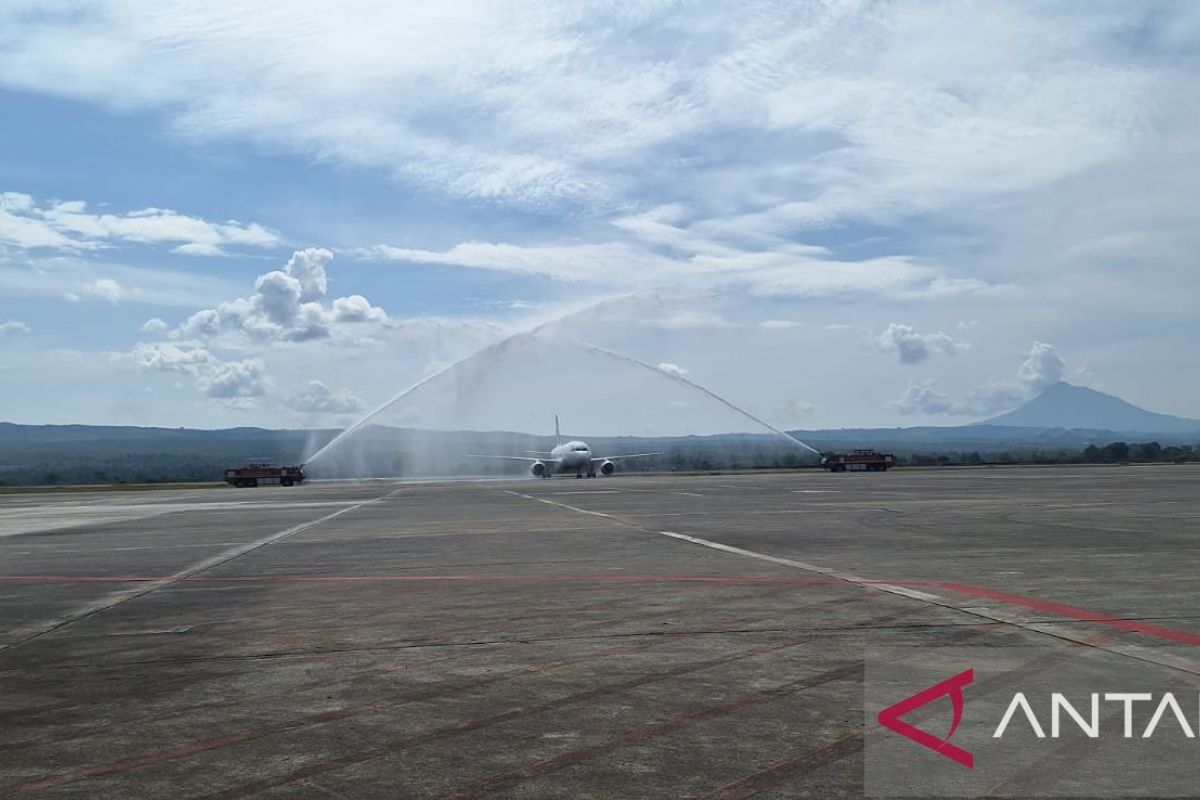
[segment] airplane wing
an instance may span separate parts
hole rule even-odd
[[[617,455],[602,457],[595,457],[590,460],[594,463],[609,461],[613,461],[623,459],[647,457],[662,455],[661,451],[652,453],[630,454]]]
[[[465,454],[465,457],[518,461],[531,464],[540,461],[544,463],[549,462],[553,463],[559,461],[559,459],[544,457],[540,458],[536,457],[512,456],[482,454]]]

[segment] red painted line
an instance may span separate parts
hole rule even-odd
[[[0,575],[0,581],[7,582],[99,582],[103,583],[114,582],[144,582],[162,580],[165,576],[150,577],[144,576],[82,576],[60,575]]]
[[[509,574],[459,574],[455,575],[312,575],[202,576],[192,576],[179,581],[190,583],[236,583],[241,582],[264,583],[317,582],[462,582],[466,583],[489,582],[550,583],[559,582],[624,583],[689,583],[802,585],[844,583],[839,579],[757,576],[626,575],[609,574],[551,575]],[[64,575],[0,575],[0,582],[145,582],[163,580],[165,576],[86,576]]]
[[[494,583],[513,582],[527,584],[562,583],[656,583],[750,585],[815,585],[848,584],[846,580],[834,578],[809,578],[768,576],[616,575],[449,574],[445,575],[313,575],[192,576],[179,583],[352,583],[360,582],[431,583],[451,582],[468,583]],[[1037,598],[1007,593],[970,584],[950,582],[872,579],[852,581],[848,583],[868,586],[881,584],[914,588],[936,588],[993,600],[1012,605],[1183,644],[1200,647],[1200,635],[1136,620],[1131,620]],[[0,575],[0,582],[47,583],[51,582],[106,583],[149,582],[163,580],[161,576]]]
[[[1200,646],[1200,635],[1136,620],[1122,619],[1101,613],[1035,598],[1001,592],[973,585],[956,583],[939,583],[934,585],[946,590],[993,600],[1007,604],[1074,619],[1078,621],[1091,622],[1117,629],[1193,646]]]

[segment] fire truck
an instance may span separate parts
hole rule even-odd
[[[302,482],[306,477],[301,466],[275,466],[268,463],[251,463],[246,466],[226,470],[224,477],[225,482],[238,488],[270,485],[291,486]]]
[[[831,472],[864,471],[884,471],[895,464],[895,455],[890,453],[882,453],[869,449],[860,449],[844,454],[830,454],[822,457],[822,466]]]

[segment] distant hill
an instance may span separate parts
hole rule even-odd
[[[1116,397],[1088,388],[1059,381],[1016,410],[985,421],[983,425],[1041,428],[1092,429],[1123,432],[1178,434],[1200,433],[1200,421],[1148,411]]]
[[[23,425],[0,422],[0,486],[169,482],[218,480],[227,467],[263,460],[283,464],[299,464],[338,433],[333,430],[273,430],[254,428],[211,430],[74,425]],[[1189,460],[1200,437],[1200,422],[1147,412],[1101,393],[1064,384],[1017,411],[984,425],[791,431],[794,436],[823,452],[867,447],[885,449],[918,464],[937,463],[930,454],[949,455],[953,463],[1003,463],[1035,456],[1082,461],[1085,446],[1124,441],[1131,444],[1156,441],[1164,453],[1173,445],[1183,446]],[[525,465],[516,462],[475,458],[467,454],[513,454],[550,449],[553,437],[513,432],[427,431],[373,426],[353,444],[306,466],[312,477],[405,477],[495,474],[528,474]],[[746,433],[660,437],[597,436],[579,433],[599,453],[662,453],[656,458],[629,462],[621,470],[815,467],[816,457],[770,433]],[[1075,411],[1082,403],[1051,403],[1057,395],[1073,396],[1081,391],[1086,399],[1126,412],[1126,416],[1089,417]],[[1052,426],[1019,424],[1021,412],[1045,404],[1065,406],[1044,418],[1062,421]]]

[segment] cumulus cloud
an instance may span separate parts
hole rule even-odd
[[[247,359],[232,361],[223,361],[205,348],[194,344],[164,342],[152,344],[143,343],[136,346],[130,354],[132,362],[143,369],[184,375],[193,379],[196,388],[209,397],[217,399],[252,398],[264,395],[263,364],[259,359]]]
[[[30,326],[24,322],[11,319],[0,323],[0,336],[4,336],[22,334],[29,334],[32,330]]]
[[[387,313],[359,295],[335,298],[327,309],[323,303],[328,289],[327,266],[334,256],[325,248],[307,248],[295,252],[282,270],[274,270],[258,276],[253,296],[223,302],[215,307],[195,312],[172,333],[178,339],[209,339],[223,334],[242,335],[260,340],[306,341],[329,337],[334,325],[388,322]]]
[[[1036,340],[1019,366],[1015,380],[992,380],[964,397],[955,397],[939,390],[932,379],[912,379],[891,406],[906,414],[916,413],[935,415],[988,415],[1006,411],[1035,396],[1063,379],[1066,363],[1050,345]]]
[[[380,308],[371,306],[370,302],[364,297],[360,295],[352,295],[335,299],[332,303],[332,317],[334,321],[351,323],[360,322],[381,322],[387,319],[386,313]]]
[[[883,350],[897,353],[901,364],[914,364],[926,361],[932,353],[956,354],[963,345],[942,332],[921,334],[909,325],[892,323],[875,340],[877,345]]]
[[[170,327],[165,321],[158,317],[154,317],[146,321],[141,327],[142,332],[150,334],[160,334],[168,331]]]
[[[1018,379],[1030,394],[1036,394],[1063,380],[1066,367],[1065,361],[1056,353],[1051,345],[1036,340],[1018,370]]]
[[[119,303],[124,294],[123,288],[118,281],[108,278],[100,278],[80,288],[82,293],[101,299],[113,304]]]
[[[133,349],[131,356],[135,364],[145,369],[193,375],[197,374],[198,369],[214,362],[216,358],[205,349],[196,345],[168,343],[139,344]]]
[[[213,222],[172,210],[152,207],[121,213],[90,213],[84,201],[38,203],[30,195],[14,192],[0,193],[0,243],[20,248],[52,248],[71,251],[97,250],[120,243],[155,244],[176,244],[172,252],[187,255],[224,255],[223,246],[274,247],[280,244],[279,235],[256,223]]]
[[[286,399],[288,406],[297,411],[313,413],[349,413],[361,411],[363,407],[362,401],[346,388],[336,392],[319,380],[311,380],[301,389],[291,392]]]
[[[255,358],[245,360],[220,363],[200,373],[196,380],[197,387],[209,397],[219,399],[248,398],[264,395],[263,376],[263,363]]]
[[[668,362],[662,362],[657,365],[658,369],[669,374],[679,376],[685,376],[688,374],[688,370],[676,364]]]

